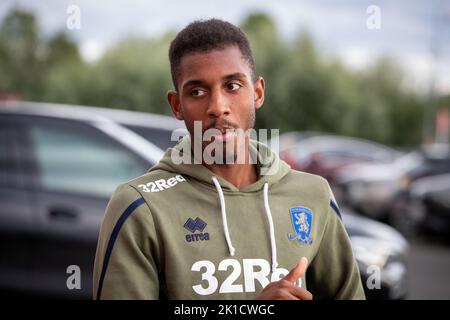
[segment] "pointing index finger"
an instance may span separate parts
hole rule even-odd
[[[302,257],[299,262],[283,279],[295,283],[297,280],[305,275],[308,264],[308,261],[306,257]]]

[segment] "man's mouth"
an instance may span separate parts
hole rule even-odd
[[[210,129],[215,129],[216,132],[212,135],[211,136],[213,139],[213,141],[227,141],[235,137],[236,133],[234,128],[228,127],[216,127]]]

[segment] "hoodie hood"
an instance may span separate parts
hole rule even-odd
[[[249,146],[251,159],[257,166],[258,180],[254,183],[244,188],[240,189],[224,179],[215,175],[215,174],[202,164],[195,164],[192,152],[190,135],[185,135],[176,146],[167,150],[160,162],[148,171],[162,170],[184,175],[206,184],[215,189],[212,177],[216,177],[217,180],[224,192],[251,192],[260,191],[266,183],[270,186],[276,183],[289,173],[290,168],[288,164],[279,158],[280,157],[266,145],[255,140],[250,140]]]

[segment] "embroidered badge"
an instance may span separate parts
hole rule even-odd
[[[305,207],[298,206],[290,208],[291,220],[295,231],[294,235],[288,233],[289,240],[296,240],[299,244],[306,245],[310,245],[312,242],[311,236],[312,224],[312,218],[313,218],[311,210]]]

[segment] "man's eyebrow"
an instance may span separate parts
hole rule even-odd
[[[222,79],[226,81],[227,80],[238,79],[247,78],[247,77],[244,73],[238,72],[224,76]],[[195,79],[191,79],[193,80],[188,80],[187,82],[183,84],[182,88],[187,88],[185,87],[200,85],[204,84],[204,81]]]
[[[223,77],[223,80],[229,80],[236,79],[247,78],[247,77],[244,73],[238,72],[231,74]]]
[[[198,80],[192,79],[194,80],[190,80],[183,84],[183,88],[190,86],[200,85],[204,83],[202,82],[204,81]]]

